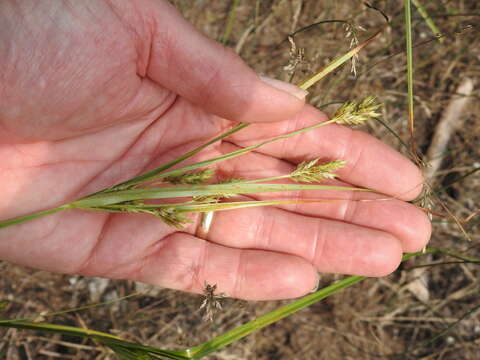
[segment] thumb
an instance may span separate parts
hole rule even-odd
[[[209,112],[227,119],[240,122],[265,122],[286,120],[296,114],[303,106],[307,92],[291,84],[265,77],[260,77],[242,61],[240,57],[231,50],[201,34],[177,12],[173,6],[163,1],[152,1],[150,14],[153,31],[147,76],[156,82]]]

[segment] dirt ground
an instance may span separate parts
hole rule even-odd
[[[423,256],[405,264],[396,273],[384,278],[367,280],[310,307],[212,355],[208,359],[456,359],[478,359],[480,350],[480,266],[474,259],[463,261],[443,255]],[[480,214],[475,215],[480,205],[480,157],[480,95],[479,86],[480,64],[480,2],[476,0],[421,0],[443,35],[439,41],[417,11],[413,11],[415,75],[415,142],[421,154],[425,155],[430,147],[436,130],[460,84],[470,78],[476,83],[467,106],[455,113],[457,126],[442,153],[440,166],[429,182],[435,194],[427,196],[434,211],[434,229],[430,246],[452,250],[467,256],[480,258]],[[7,304],[1,316],[7,318],[40,317],[41,313],[73,308],[126,295],[138,290],[149,290],[147,294],[110,305],[58,316],[48,321],[94,329],[120,335],[126,339],[161,348],[182,348],[197,344],[288,302],[249,302],[227,299],[213,323],[204,322],[198,310],[203,297],[162,289],[148,289],[129,281],[109,281],[41,272],[1,262],[0,300]],[[323,20],[345,20],[367,31],[357,30],[360,41],[385,24],[382,14],[365,6],[362,1],[306,0],[240,0],[227,44],[234,49],[259,73],[286,80],[292,76],[285,68],[292,60],[287,35]],[[390,21],[379,38],[361,53],[356,66],[357,77],[352,74],[350,65],[344,66],[311,89],[308,102],[331,114],[339,103],[375,94],[383,105],[383,121],[407,144],[410,138],[407,123],[406,64],[402,1],[372,1],[371,5],[381,9]],[[0,328],[0,359],[16,360],[33,359],[117,359],[109,350],[93,342],[70,337]],[[350,43],[344,24],[332,22],[314,26],[295,35],[296,48],[305,50],[290,81],[296,83],[349,49]],[[218,41],[224,37],[229,11],[234,1],[177,0],[172,1],[199,30]],[[377,122],[370,122],[364,129],[408,155],[408,151],[388,128]],[[324,287],[341,276],[326,275],[320,280]],[[413,269],[422,263],[430,266]]]

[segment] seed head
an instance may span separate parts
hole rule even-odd
[[[204,299],[199,309],[201,312],[203,309],[203,317],[204,321],[213,322],[213,318],[216,311],[222,310],[221,300],[227,296],[223,293],[216,294],[217,284],[211,285],[205,282],[203,291]]]
[[[191,199],[197,203],[213,203],[218,202],[222,199],[225,199],[237,196],[239,194],[235,193],[229,193],[231,194],[226,193],[228,194],[209,195],[205,196],[203,195],[199,196],[195,196]],[[222,180],[217,182],[216,184],[229,184],[242,182],[245,180],[242,178],[238,178],[233,177],[231,178],[226,178]]]
[[[149,214],[155,216],[159,218],[166,224],[170,226],[176,227],[178,229],[182,230],[186,224],[192,221],[187,217],[185,213],[177,210],[173,207],[157,208],[144,208],[140,207],[136,208],[128,208],[127,212],[132,213],[136,213]]]
[[[377,111],[381,106],[381,104],[376,104],[375,101],[376,97],[370,96],[365,98],[359,102],[346,102],[338,109],[333,118],[336,123],[346,125],[355,125],[360,124],[371,118],[377,118],[381,116]]]
[[[311,161],[305,161],[298,165],[296,169],[292,172],[290,178],[298,182],[316,182],[321,181],[327,179],[332,179],[336,177],[335,171],[345,166],[346,161],[342,160],[337,160],[316,165],[319,159],[315,159]]]
[[[174,184],[202,184],[211,178],[212,178],[215,172],[213,168],[206,168],[204,169],[190,172],[186,172],[182,174],[173,176],[168,176],[162,179],[164,182],[168,182]]]
[[[294,40],[293,36],[288,36],[288,40],[290,43],[291,48],[290,49],[290,57],[288,65],[284,66],[283,70],[287,71],[289,75],[293,75],[298,66],[305,63],[305,53],[303,48],[297,48],[296,44]]]
[[[168,225],[176,227],[178,229],[182,230],[186,224],[191,222],[184,212],[177,211],[174,207],[170,208],[160,208],[155,211],[154,215],[158,217]]]
[[[359,43],[358,38],[358,30],[366,31],[363,27],[356,25],[352,23],[345,23],[346,38],[351,40],[350,41],[350,49],[354,48],[354,47],[358,46]],[[359,59],[358,54],[353,55],[351,59],[351,71],[354,75],[356,78],[357,74],[356,65]]]
[[[206,204],[217,203],[221,200],[221,196],[209,195],[199,195],[201,196],[196,196],[192,197],[192,201],[199,204]]]

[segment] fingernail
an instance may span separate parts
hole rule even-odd
[[[276,79],[264,76],[260,76],[260,79],[265,83],[270,86],[280,90],[288,93],[298,98],[299,99],[304,100],[306,96],[309,92],[296,86],[292,84]]]
[[[318,290],[321,278],[321,277],[320,273],[318,273],[316,274],[317,278],[315,286],[310,292],[311,293],[313,293],[317,291]]]

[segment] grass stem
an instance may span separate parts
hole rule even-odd
[[[0,222],[0,229],[3,228],[10,226],[19,224],[39,218],[44,216],[51,215],[58,212],[68,209],[71,205],[67,204],[55,208],[42,211],[36,213],[18,217],[10,219],[3,221]]]

